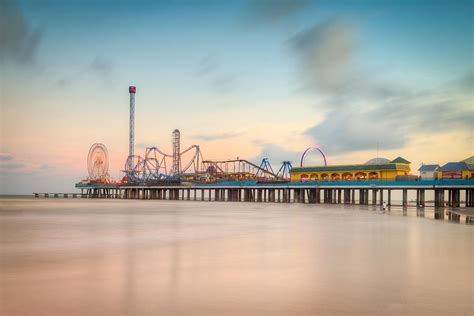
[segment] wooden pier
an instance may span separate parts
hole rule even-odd
[[[387,206],[400,206],[404,208],[412,206],[422,209],[428,204],[439,209],[445,209],[447,217],[451,220],[463,223],[474,223],[474,180],[451,181],[441,180],[434,181],[398,182],[368,182],[284,183],[226,182],[214,184],[199,184],[159,186],[117,185],[77,184],[76,188],[80,189],[82,193],[33,193],[35,197],[52,198],[121,199],[158,200],[191,201],[211,201],[273,203],[342,204],[347,205],[363,205],[382,206],[385,201]],[[431,201],[426,201],[426,192],[431,192],[433,197]],[[416,191],[416,200],[408,200],[409,192],[414,196]],[[396,192],[402,198],[395,201],[393,197]]]
[[[416,192],[416,206],[422,207],[426,206],[426,192],[431,191],[434,197],[433,206],[438,207],[474,207],[474,180],[449,181],[438,180],[436,181],[397,182],[351,182],[279,183],[231,182],[212,184],[179,185],[161,186],[117,185],[76,185],[81,191],[80,197],[87,198],[143,199],[160,200],[227,201],[274,203],[311,203],[377,205],[381,205],[385,202],[389,206],[394,204],[393,196],[394,192],[401,193],[401,206],[409,206],[408,194],[411,190]],[[461,192],[463,192],[464,198],[461,202]]]
[[[41,197],[46,198],[79,198],[84,197],[82,193],[33,193],[34,197],[39,198]]]

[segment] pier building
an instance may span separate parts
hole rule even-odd
[[[474,166],[471,165],[464,161],[460,162],[450,162],[442,166],[439,170],[441,173],[443,180],[459,180],[463,179],[466,180],[470,179],[474,179]]]
[[[434,180],[438,179],[439,173],[438,169],[441,167],[437,164],[423,164],[418,170],[419,172],[420,180]]]
[[[345,181],[395,181],[400,176],[407,176],[410,171],[410,162],[402,157],[398,157],[391,161],[384,158],[375,158],[370,160],[364,164],[338,165],[302,167],[293,167],[290,172],[291,178],[291,182],[322,182]]]

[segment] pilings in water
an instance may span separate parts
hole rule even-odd
[[[448,193],[449,197],[448,198],[448,206],[453,207],[460,207],[460,191],[462,190],[456,189],[452,189],[454,190],[449,190]]]
[[[384,189],[368,189],[364,188],[360,189],[344,188],[298,188],[280,187],[258,188],[253,187],[249,188],[242,187],[236,188],[216,187],[212,188],[184,187],[160,187],[156,188],[150,187],[123,187],[110,192],[98,189],[87,189],[83,195],[88,198],[112,198],[135,199],[179,200],[223,201],[234,202],[232,201],[271,203],[304,203],[315,204],[319,203],[336,204],[347,204],[378,205],[384,202]],[[388,204],[392,204],[391,199],[391,190],[388,190]]]
[[[466,189],[465,196],[466,194],[466,207],[474,207],[474,189]]]
[[[392,187],[386,188],[363,186],[351,188],[331,186],[327,187],[321,186],[316,187],[280,186],[276,185],[264,187],[253,186],[225,187],[177,186],[161,187],[119,186],[110,188],[104,187],[90,187],[82,188],[80,193],[34,193],[34,197],[57,198],[101,198],[132,199],[206,201],[248,202],[271,203],[301,203],[316,204],[320,203],[337,204],[381,205],[385,202],[388,206],[397,204],[404,207],[414,204],[415,200],[409,202],[408,196],[409,191],[416,191],[416,207],[425,207],[428,202],[437,207],[474,207],[474,188],[431,188],[427,187],[417,188],[396,188]],[[393,201],[393,194],[396,191],[400,200]],[[432,194],[427,202],[426,192]]]
[[[406,207],[408,204],[408,191],[407,189],[403,189],[402,192],[402,206]]]
[[[33,193],[33,196],[36,198],[41,198],[39,197],[48,198],[52,197],[57,198],[78,198],[83,197],[83,193]]]

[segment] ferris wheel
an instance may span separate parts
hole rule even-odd
[[[96,180],[106,178],[108,177],[108,167],[109,169],[108,153],[107,149],[104,144],[98,143],[94,143],[91,147],[88,154],[87,164],[88,168],[89,178],[91,180]]]

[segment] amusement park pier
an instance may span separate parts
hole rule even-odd
[[[134,149],[135,137],[135,98],[137,91],[136,86],[129,86],[130,114],[128,148],[129,155],[125,161],[122,180],[114,182],[109,175],[108,154],[106,146],[102,144],[93,144],[89,152],[87,162],[89,177],[75,185],[81,192],[80,197],[89,198],[224,201],[291,203],[316,203],[375,205],[396,205],[407,206],[411,203],[423,208],[428,202],[436,207],[474,207],[474,156],[459,162],[451,162],[443,166],[433,164],[420,167],[420,176],[411,174],[410,161],[400,156],[394,159],[374,158],[363,164],[329,165],[324,150],[313,145],[303,152],[299,167],[293,167],[290,161],[283,161],[279,169],[275,172],[269,159],[264,157],[259,164],[244,159],[222,160],[204,160],[199,144],[195,144],[181,150],[181,132],[176,128],[172,133],[172,153],[168,154],[157,146],[146,148],[143,156],[138,155]],[[306,155],[310,152],[316,152],[323,158],[324,164],[317,166],[306,166],[304,162]],[[409,199],[416,194],[416,199]]]

